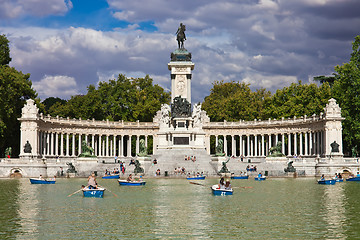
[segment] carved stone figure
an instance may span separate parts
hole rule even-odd
[[[293,161],[289,161],[288,164],[287,168],[284,168],[284,171],[287,172],[296,172],[296,168],[294,168],[292,164],[293,164]]]
[[[65,163],[68,165],[67,173],[76,173],[77,171],[76,172],[75,168],[71,162],[67,162],[69,163]]]
[[[201,123],[201,104],[199,103],[197,104],[195,104],[193,108],[192,119],[193,117],[193,123],[194,127],[196,127],[200,125]]]
[[[334,152],[339,152],[339,145],[338,142],[337,144],[335,140],[334,142],[330,144],[331,148],[331,149],[332,154]]]
[[[32,148],[30,143],[29,142],[28,140],[24,146],[24,153],[31,153],[32,152]]]
[[[267,157],[281,157],[285,155],[281,152],[282,150],[282,143],[283,142],[279,141],[276,146],[272,147],[269,149],[270,155]]]
[[[10,147],[9,147],[5,149],[5,154],[6,158],[7,156],[11,156],[12,152],[12,148]]]
[[[144,173],[144,169],[139,165],[141,165],[139,161],[137,160],[135,160],[135,166],[134,173]]]
[[[218,140],[218,144],[216,148],[216,152],[215,155],[218,156],[224,156],[225,154],[223,151],[223,141],[224,140],[220,139]]]
[[[187,100],[186,98],[181,98],[180,96],[173,98],[173,102],[174,102],[171,106],[171,114],[172,118],[183,117],[190,117],[191,115],[191,105]]]
[[[94,154],[93,156],[94,150],[92,147],[88,146],[85,140],[82,143],[81,150],[82,148],[82,153],[77,157],[96,157]]]
[[[139,151],[138,156],[145,157],[143,156],[147,156],[147,149],[145,145],[145,141],[144,139],[140,139],[139,144]]]
[[[171,109],[169,105],[167,104],[162,104],[161,107],[161,115],[160,120],[162,123],[169,124],[170,120],[170,113]]]
[[[177,35],[178,48],[181,49],[179,48],[184,48],[184,42],[186,39],[185,30],[186,32],[186,26],[181,23],[180,22],[180,27],[178,29],[176,33]]]
[[[230,172],[227,167],[226,164],[229,162],[230,158],[225,162],[222,162],[222,167],[220,171],[218,172],[221,173],[229,173]]]

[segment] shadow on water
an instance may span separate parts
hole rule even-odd
[[[19,211],[19,196],[20,192],[19,187],[20,184],[18,179],[6,179],[0,181],[0,235],[0,239],[14,239],[21,229],[19,223],[20,219],[18,211]]]

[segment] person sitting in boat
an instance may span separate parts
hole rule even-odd
[[[95,177],[95,173],[92,173],[88,178],[88,188],[91,189],[97,189],[98,187],[98,185]]]
[[[39,177],[39,180],[45,180],[42,176],[41,174]]]
[[[262,178],[262,174],[261,171],[258,175],[258,178]]]
[[[325,179],[324,175],[323,173],[320,179],[320,181],[324,181]]]
[[[341,179],[342,179],[342,177],[341,173],[338,173],[338,178]]]
[[[338,179],[338,174],[336,172],[335,175],[333,178],[334,180]]]
[[[223,176],[220,180],[218,187],[219,185],[219,189],[225,189],[225,184]]]
[[[227,179],[225,185],[225,190],[231,190],[232,188],[230,182],[231,181]]]
[[[356,177],[360,177],[360,173],[358,172],[357,171]]]
[[[131,182],[135,180],[132,178],[132,174],[129,174],[128,178],[127,179],[128,182]]]
[[[52,181],[56,181],[56,176],[54,174],[53,178],[49,179]]]

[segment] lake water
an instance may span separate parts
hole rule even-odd
[[[98,179],[99,184],[109,189],[103,199],[93,198],[83,198],[82,193],[77,193],[70,197],[66,197],[80,188],[81,184],[86,184],[86,179],[58,179],[55,185],[31,185],[28,179],[0,179],[0,239],[360,239],[360,183],[354,182],[338,183],[334,186],[318,185],[314,178],[281,179],[276,177],[262,182],[252,180],[232,180],[233,187],[242,187],[247,186],[253,188],[236,188],[232,196],[213,196],[209,187],[218,182],[218,178],[198,182],[207,186],[194,185],[183,179],[148,179],[146,185],[138,187],[121,186],[114,180],[106,180]]]

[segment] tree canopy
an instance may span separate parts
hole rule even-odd
[[[6,37],[5,35],[0,35],[0,65],[8,65],[11,60],[10,56],[9,41]]]
[[[344,64],[340,67],[339,65],[334,68],[337,73],[337,78],[334,83],[333,90],[333,95],[342,110],[342,115],[345,119],[343,122],[343,131],[344,151],[350,152],[352,148],[360,150],[360,67],[360,36],[356,36],[352,44],[352,49],[353,51],[349,62]]]
[[[151,121],[156,113],[160,108],[161,104],[170,102],[170,94],[165,92],[163,88],[157,85],[153,85],[153,80],[147,75],[143,78],[128,78],[124,75],[120,74],[116,80],[114,79],[108,81],[100,82],[98,88],[93,85],[88,86],[88,91],[86,95],[79,95],[71,97],[71,99],[64,104],[60,102],[55,103],[49,110],[48,113],[54,116],[58,115],[64,117],[101,120],[106,119],[114,121],[122,120],[127,121]]]

